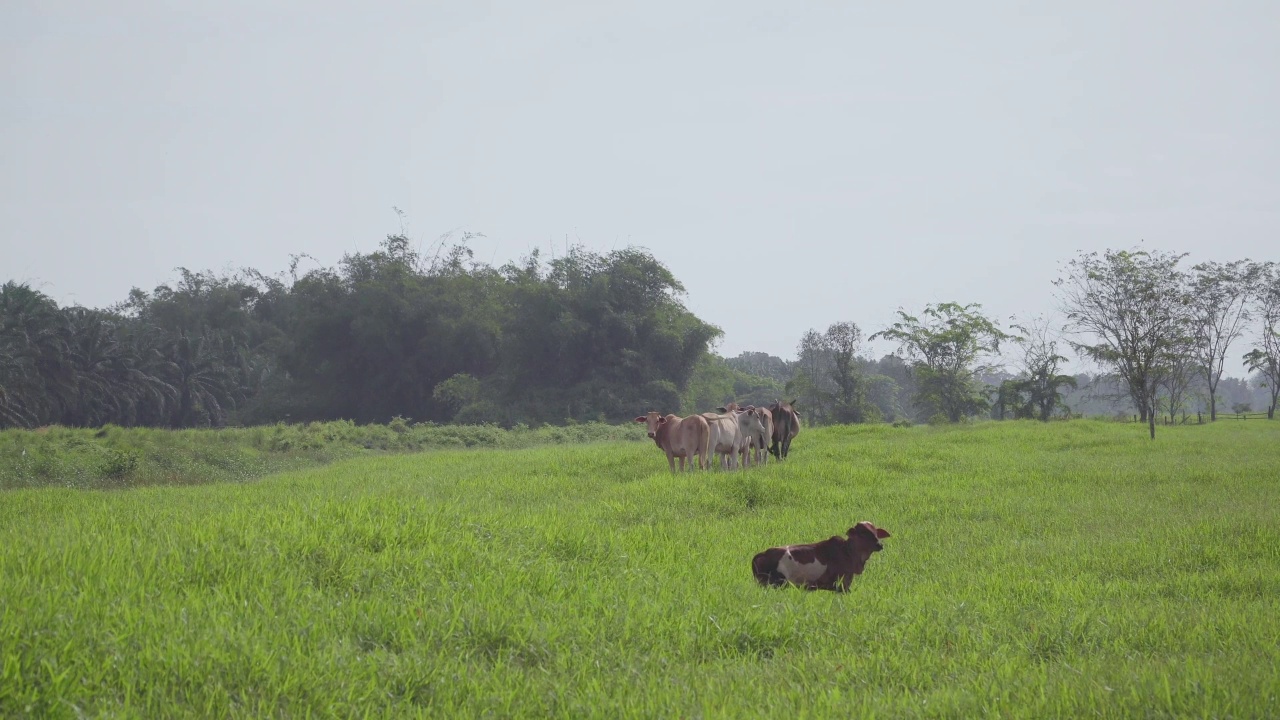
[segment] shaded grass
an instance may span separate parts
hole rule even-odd
[[[41,488],[0,494],[0,716],[338,716],[361,715],[639,717],[813,716],[950,717],[1264,717],[1280,715],[1280,600],[1279,424],[1167,428],[1154,444],[1124,425],[1084,421],[1061,424],[1005,423],[962,428],[807,428],[787,462],[742,473],[668,474],[662,454],[645,442],[356,458],[251,484],[143,488],[117,494]],[[760,589],[749,576],[750,555],[768,545],[821,539],[868,518],[894,533],[848,595]]]

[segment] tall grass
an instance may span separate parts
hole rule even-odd
[[[55,427],[0,431],[0,489],[55,486],[85,489],[114,489],[152,485],[250,481],[274,472],[306,468],[364,454],[472,447],[519,448],[548,444],[646,440],[642,427],[592,423],[531,429],[521,424],[509,431],[493,426],[413,424],[397,419],[386,425],[357,425],[348,421],[207,430],[170,430],[108,426],[97,430]]]
[[[1055,424],[1005,423],[956,428],[855,427],[806,430],[786,462],[743,472],[667,473],[665,458],[649,443],[620,443],[361,457],[251,483],[143,488],[114,494],[50,488],[0,493],[0,717],[142,716],[733,717],[1280,717],[1280,487],[1280,422],[1167,428],[1153,443],[1123,424],[1077,421]],[[865,518],[894,533],[847,594],[760,589],[750,577],[750,556],[771,544],[819,540]]]

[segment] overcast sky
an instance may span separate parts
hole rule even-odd
[[[451,229],[484,233],[471,243],[478,259],[500,265],[535,248],[562,253],[566,239],[603,252],[630,244],[650,249],[687,286],[687,306],[725,331],[720,353],[760,350],[790,358],[803,331],[850,319],[872,333],[892,321],[894,310],[943,301],[979,302],[996,318],[1053,310],[1052,279],[1076,251],[1145,246],[1192,253],[1192,260],[1280,259],[1280,2],[1098,1],[1057,2],[647,2],[628,5],[596,2],[73,2],[10,0],[0,7],[0,280],[30,281],[60,302],[102,307],[175,278],[174,268],[284,270],[291,254],[307,252],[328,267],[349,251],[368,251],[401,226],[391,207],[405,211],[409,235],[428,243]]]

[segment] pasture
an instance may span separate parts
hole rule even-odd
[[[1280,421],[1162,428],[1153,443],[1131,424],[989,422],[973,426],[804,428],[787,462],[741,472],[668,473],[665,458],[649,441],[442,451],[351,459],[245,483],[100,491],[46,488],[0,491],[0,717],[536,716],[579,717],[1168,717],[1247,718],[1280,717]],[[865,518],[893,533],[847,594],[761,589],[750,575],[750,556],[770,545],[821,540]]]

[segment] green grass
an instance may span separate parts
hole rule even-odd
[[[0,490],[52,486],[82,489],[120,489],[151,485],[187,485],[214,482],[246,482],[277,472],[308,468],[359,455],[470,447],[521,448],[542,445],[626,440],[648,442],[642,426],[593,423],[531,429],[521,424],[509,431],[493,426],[413,424],[397,419],[386,425],[357,425],[347,421],[207,430],[170,430],[108,426],[97,430],[59,427],[0,431]]]
[[[361,457],[256,482],[102,492],[53,488],[0,492],[0,717],[358,716],[769,717],[1156,717],[1249,718],[1280,717],[1280,421],[1163,428],[1152,443],[1133,425],[1077,421],[899,429],[880,427],[805,429],[786,463],[737,473],[667,474],[665,458],[650,443],[616,443]],[[749,558],[767,545],[823,539],[865,518],[894,533],[847,594],[761,589],[750,577]]]

